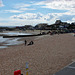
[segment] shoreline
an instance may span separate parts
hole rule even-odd
[[[23,44],[15,46],[12,46],[8,48],[2,49],[0,51],[0,68],[1,66],[0,71],[1,71],[0,75],[13,75],[14,71],[20,69],[22,72],[22,74],[25,74],[25,63],[28,62],[29,64],[29,74],[32,75],[51,75],[55,73],[70,63],[75,59],[75,45],[74,47],[75,41],[75,37],[74,37],[70,34],[61,34],[59,35],[52,35],[54,36],[47,35],[37,38],[39,37],[35,37],[34,40],[34,45],[28,46],[26,46]]]
[[[23,42],[18,44],[17,42],[17,44],[9,45],[4,45],[8,43],[1,43],[0,46],[8,46],[6,48],[10,47],[14,47],[15,46],[23,44],[21,45],[23,45],[25,40],[27,40],[28,44],[31,40],[32,41],[36,38],[38,37],[33,36],[35,37],[22,37],[16,41],[21,42]],[[0,50],[3,49],[3,48],[0,48]],[[4,48],[4,49],[5,49],[5,48]]]
[[[10,40],[11,39],[11,42],[13,42],[15,38],[16,42],[14,42],[14,44],[11,45],[12,44],[7,42],[7,40],[3,42],[0,43],[0,46],[2,46],[3,49],[3,46],[13,46],[13,45],[19,45],[19,44],[22,44],[25,39],[29,40],[28,39],[32,39],[36,37],[34,34],[32,35],[32,33],[28,33],[28,35],[25,35],[25,36],[24,35],[12,35],[13,36],[5,35],[5,34],[2,34],[2,36],[0,36],[4,38],[4,37],[7,37],[5,39],[9,39]],[[15,31],[12,32],[12,31],[10,33],[15,33]],[[19,44],[17,43],[16,42],[19,42],[20,41],[20,43]],[[8,31],[7,32],[3,32],[3,33],[7,33]],[[25,33],[25,32],[21,32],[21,33]],[[16,33],[19,33],[19,32],[16,32]],[[29,34],[31,34],[31,36]],[[22,36],[24,36],[23,38]],[[17,36],[15,37],[15,36]],[[27,36],[25,37],[25,36]],[[26,33],[27,34],[27,33]],[[0,35],[1,35],[1,34]],[[20,37],[21,36],[21,37]],[[3,39],[2,39],[3,40]],[[16,40],[17,39],[17,40]],[[16,43],[16,44],[15,43]],[[5,48],[5,47],[4,48]],[[7,47],[6,47],[7,48]],[[0,49],[1,49],[1,48]]]

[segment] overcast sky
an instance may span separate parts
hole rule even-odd
[[[60,19],[61,20],[64,22],[68,22],[70,23],[75,22],[75,1],[73,0],[0,0],[0,26],[7,26],[5,25],[10,26],[21,25],[19,26],[24,25],[33,25],[33,26],[39,23],[46,23],[51,24],[55,23],[55,21]]]

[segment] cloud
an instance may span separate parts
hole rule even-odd
[[[73,0],[45,0],[47,1],[42,1],[34,4],[39,5],[45,5],[43,6],[41,7],[43,8],[48,8],[52,9],[65,10],[73,10],[74,12],[75,8],[75,1]]]
[[[75,21],[75,17],[73,17],[72,20]]]
[[[3,0],[0,0],[0,7],[3,7],[4,5],[2,1]]]
[[[68,19],[67,17],[71,18],[75,16],[75,15],[67,12],[65,13],[49,13],[45,15],[41,13],[28,13],[16,15],[11,16],[10,18],[14,19],[18,19],[31,20],[35,20],[36,18],[36,20],[40,19],[41,21],[41,19],[49,21],[49,20],[53,18],[58,18],[56,19],[61,18],[59,19],[63,18],[67,18]],[[69,14],[70,14],[70,15],[69,16]]]
[[[27,4],[22,3],[14,5],[14,8],[18,9],[23,8],[25,8],[31,6],[31,4]]]
[[[43,17],[43,14],[39,13],[35,14],[37,13],[27,13],[23,14],[11,16],[12,19],[25,19],[29,20],[40,19]]]
[[[37,10],[33,8],[28,8],[32,5],[31,4],[27,4],[22,3],[14,5],[14,8],[21,11],[32,10]]]
[[[35,3],[35,1],[30,1],[31,4]]]
[[[58,19],[63,20],[61,21],[74,22],[75,21],[75,17],[74,19],[75,15],[67,15],[67,13],[58,13],[60,14],[56,13],[49,13],[45,15],[41,13],[26,13],[24,14],[14,15],[10,17],[10,19],[16,21],[17,23],[17,21],[21,22],[22,20],[22,24],[24,22],[26,24],[31,24],[35,25],[39,23],[45,23],[52,24]]]
[[[51,24],[55,23],[56,20],[61,19],[59,20],[64,21],[70,23],[75,22],[75,15],[67,15],[67,13],[58,13],[60,14],[56,13],[49,13],[45,15],[41,13],[26,13],[24,14],[14,15],[8,18],[9,19],[5,19],[1,18],[3,19],[0,18],[0,25],[10,25],[8,26],[13,25],[21,25],[19,26],[24,25],[33,25],[33,26],[39,23],[46,23]]]
[[[29,10],[35,10],[37,9],[27,8],[20,8],[20,10],[24,10],[22,11]]]
[[[24,11],[16,10],[4,10],[4,12],[9,13],[22,13]]]

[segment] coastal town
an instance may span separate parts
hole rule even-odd
[[[49,25],[46,23],[41,23],[34,26],[30,25],[18,26],[10,27],[12,26],[8,27],[9,26],[5,27],[0,27],[0,32],[7,31],[20,31],[33,30],[31,31],[38,30],[45,30],[50,31],[48,30],[53,31],[56,33],[59,33],[57,32],[62,33],[66,33],[75,32],[75,22],[71,23],[63,22],[60,20],[55,20],[57,21],[53,24]]]

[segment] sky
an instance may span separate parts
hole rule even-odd
[[[70,23],[75,22],[75,1],[73,0],[0,0],[0,26],[17,26],[32,25],[34,26],[40,23],[48,23],[49,25],[55,23],[56,20],[61,20],[62,22],[66,22]]]

